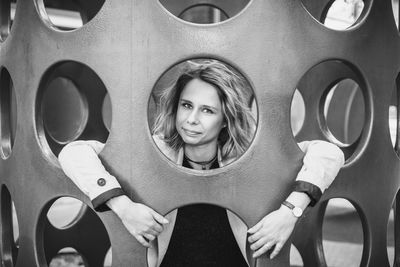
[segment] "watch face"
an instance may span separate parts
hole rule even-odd
[[[299,217],[301,217],[303,212],[304,211],[300,208],[298,207],[296,207],[292,209],[292,211],[294,215],[294,216]]]

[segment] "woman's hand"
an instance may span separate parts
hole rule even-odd
[[[169,221],[149,207],[140,203],[136,203],[131,200],[126,196],[119,196],[109,200],[107,204],[119,217],[126,228],[142,245],[146,247],[150,247],[150,241],[154,240],[163,230],[163,225],[168,223]]]
[[[274,211],[267,215],[260,221],[254,226],[247,231],[250,235],[248,238],[249,243],[251,243],[250,249],[254,250],[253,256],[254,258],[260,256],[274,247],[274,248],[270,255],[270,259],[273,259],[280,251],[290,236],[293,230],[298,219],[293,215],[291,210],[285,206],[281,206],[279,209]]]

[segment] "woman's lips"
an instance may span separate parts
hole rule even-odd
[[[183,128],[182,128],[186,135],[191,136],[196,136],[202,133],[200,132],[194,131]]]

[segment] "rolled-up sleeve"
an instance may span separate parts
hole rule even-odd
[[[331,185],[345,161],[343,152],[335,145],[325,141],[316,140],[312,141],[304,141],[297,144],[305,154],[303,160],[303,165],[297,176],[296,181],[303,181],[318,186],[322,193]]]
[[[64,172],[78,187],[82,192],[88,196],[96,210],[101,211],[109,209],[103,204],[113,197],[125,194],[124,193],[116,178],[109,173],[104,167],[98,156],[104,146],[104,144],[100,142],[91,140],[89,141],[75,141],[70,143],[63,148],[58,156],[59,162]]]

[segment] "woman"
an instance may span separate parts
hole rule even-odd
[[[153,240],[158,237],[158,255],[154,254],[154,250],[150,249],[149,266],[247,266],[245,255],[245,226],[230,212],[215,206],[198,204],[180,208],[168,215],[168,219],[162,216],[149,207],[132,201],[125,195],[116,179],[105,170],[97,155],[105,145],[95,141],[76,141],[66,146],[59,155],[60,164],[65,172],[91,200],[96,210],[102,210],[109,207],[117,214],[127,229],[143,246],[150,247]],[[213,60],[196,60],[179,76],[173,86],[163,91],[160,99],[161,105],[153,131],[155,141],[163,153],[171,160],[182,166],[199,170],[205,170],[222,167],[236,159],[243,153],[249,145],[254,133],[255,125],[246,95],[246,87],[242,78],[223,63]],[[331,183],[344,163],[343,153],[334,145],[322,141],[300,142],[299,146],[305,153],[303,167],[297,176],[293,192],[288,196],[279,209],[267,215],[258,223],[247,231],[250,247],[254,252],[252,257],[258,257],[269,250],[271,259],[279,253],[292,231],[303,210],[309,205],[314,205]]]

